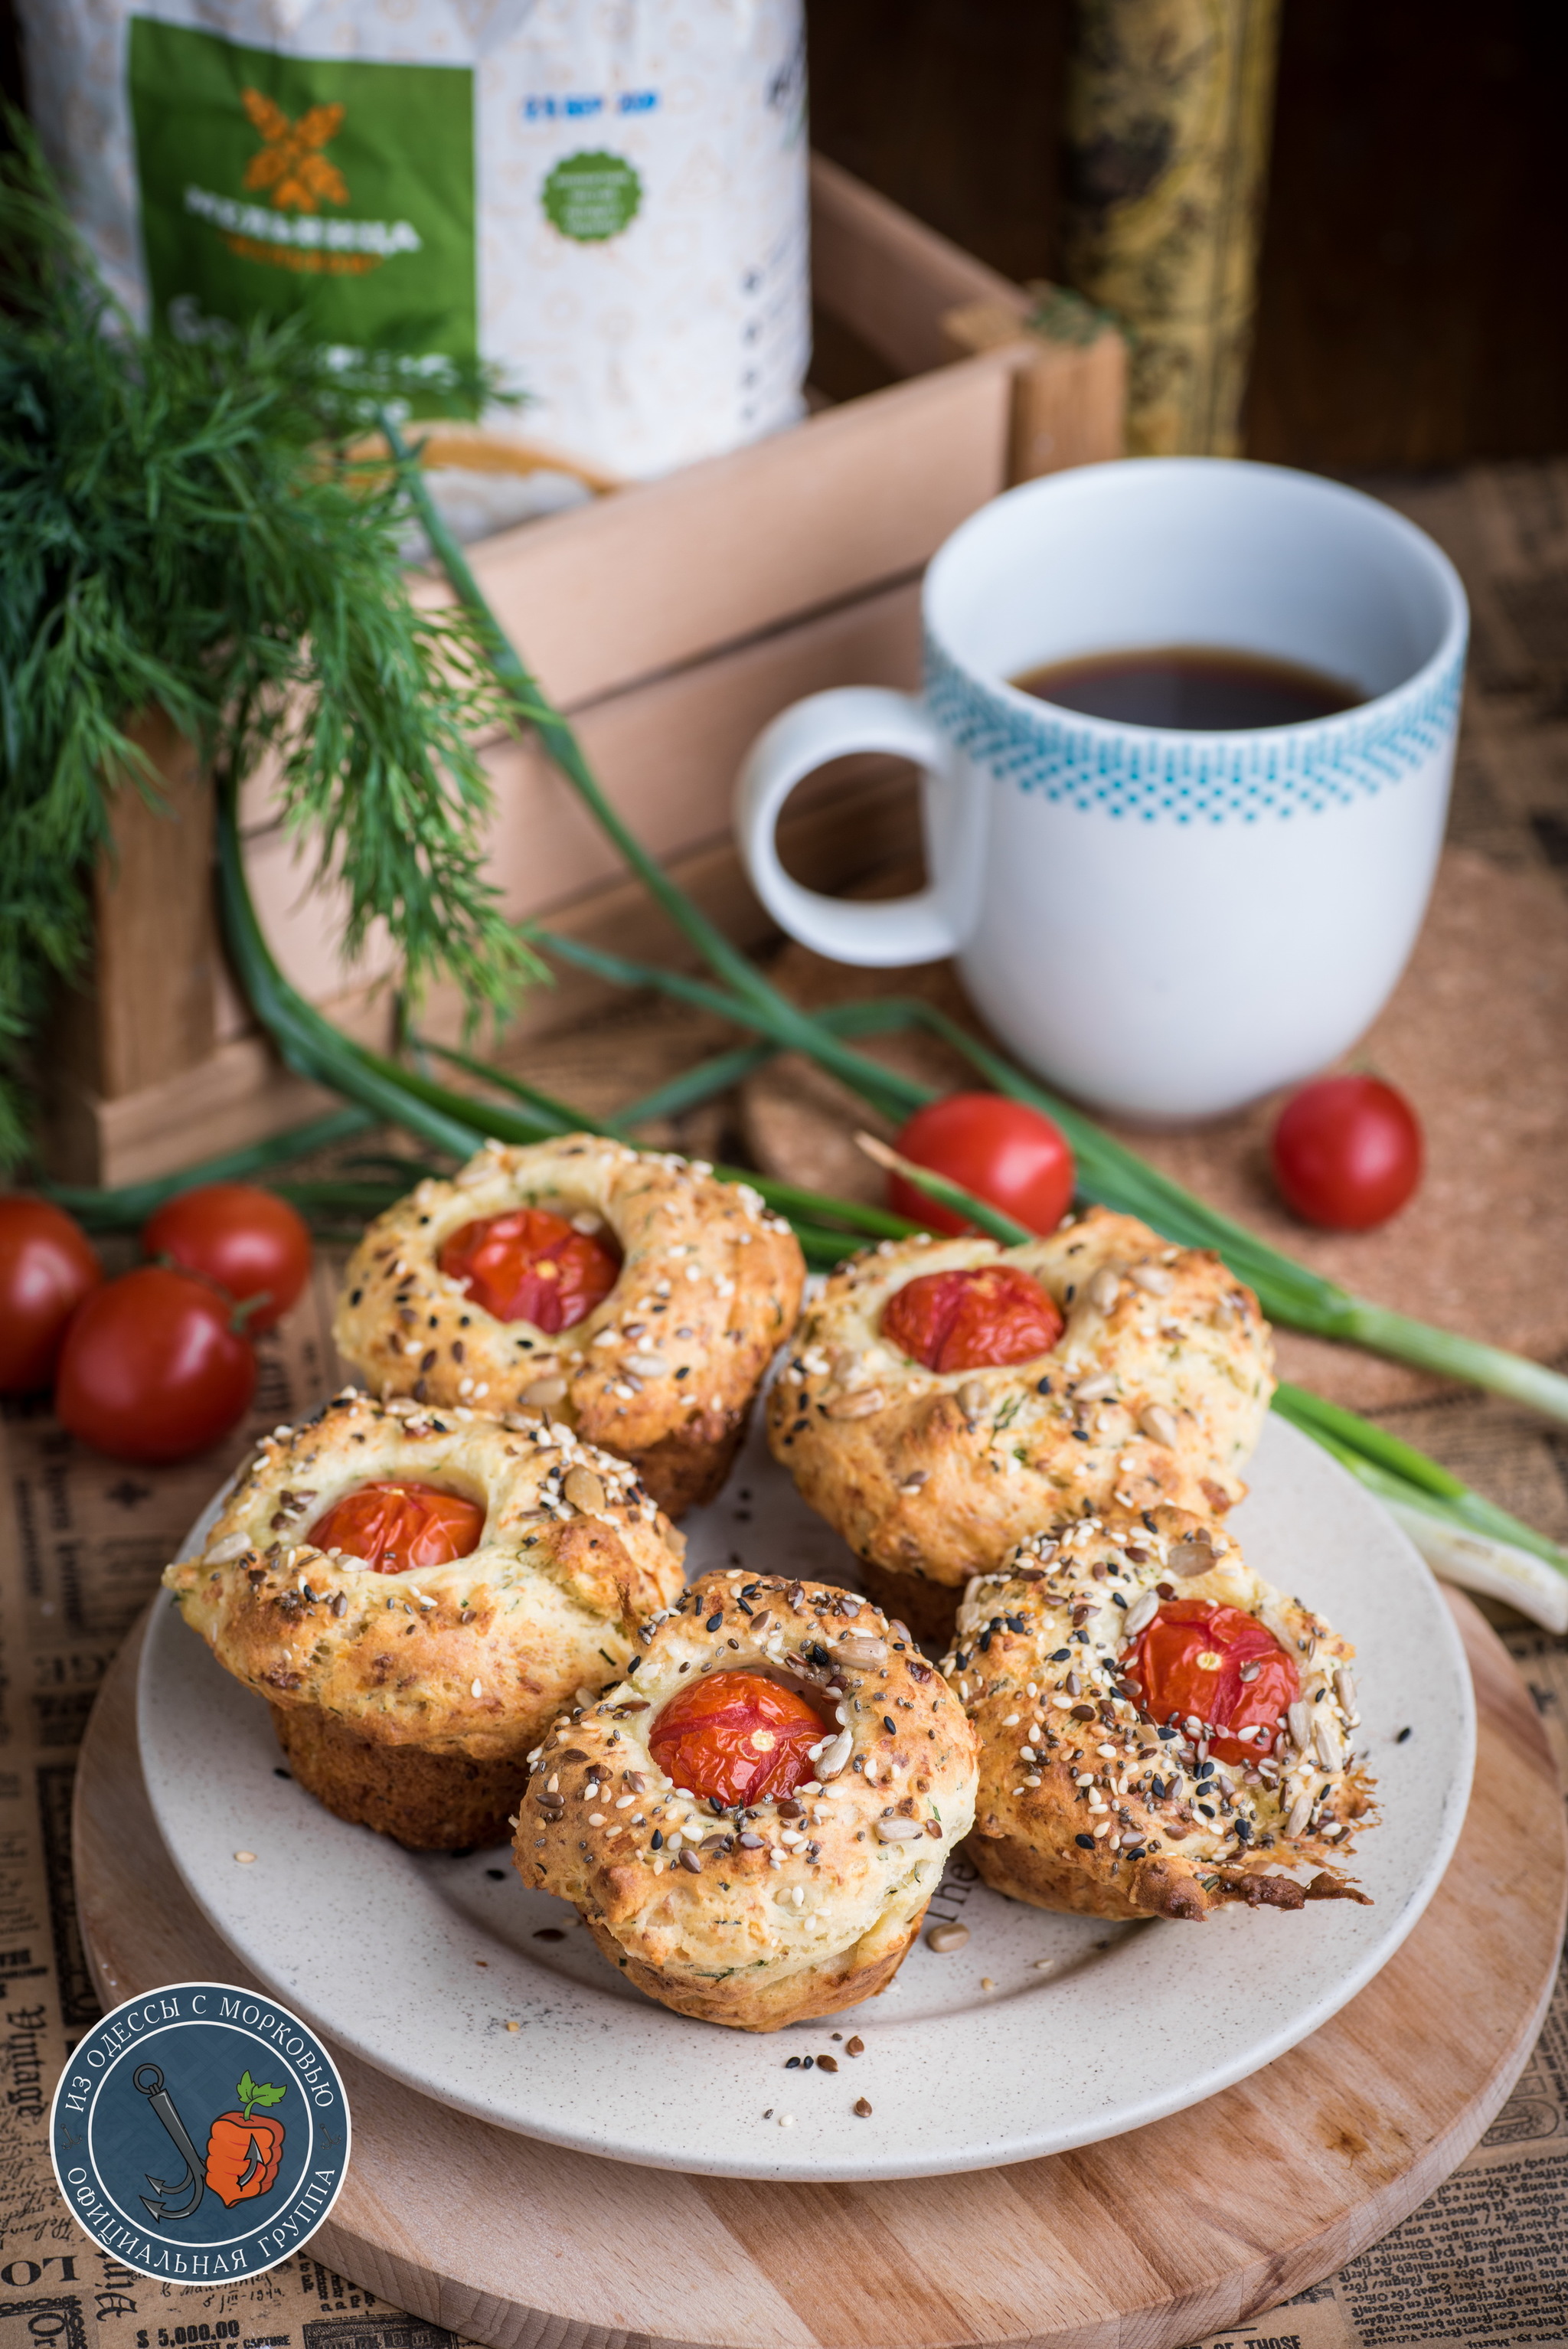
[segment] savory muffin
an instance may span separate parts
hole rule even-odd
[[[370,1225],[348,1266],[334,1326],[339,1351],[379,1394],[495,1413],[537,1406],[634,1464],[655,1499],[673,1516],[712,1497],[724,1479],[764,1370],[797,1315],[805,1270],[795,1236],[748,1185],[717,1182],[707,1166],[582,1133],[521,1149],[489,1143],[451,1182],[428,1180]]]
[[[841,1533],[863,1563],[864,1586],[924,1638],[947,1638],[960,1589],[973,1574],[995,1567],[1014,1544],[1067,1510],[1176,1504],[1213,1517],[1245,1492],[1240,1470],[1257,1439],[1273,1390],[1271,1340],[1255,1299],[1210,1252],[1171,1247],[1134,1218],[1094,1208],[1047,1237],[1006,1248],[984,1237],[885,1242],[837,1269],[805,1315],[769,1402],[769,1443],[811,1506]]]
[[[684,1542],[626,1464],[584,1444],[572,1429],[537,1417],[514,1429],[465,1410],[436,1413],[407,1402],[383,1406],[349,1390],[299,1430],[281,1429],[260,1446],[197,1557],[170,1567],[163,1578],[190,1622],[235,1679],[265,1698],[294,1776],[338,1816],[371,1826],[414,1848],[456,1848],[504,1840],[527,1775],[526,1755],[554,1714],[624,1667],[638,1622],[681,1590]]]
[[[974,1742],[959,1705],[938,1674],[876,1609],[848,1592],[736,1570],[707,1577],[645,1626],[625,1677],[593,1704],[558,1719],[541,1751],[519,1816],[513,1857],[524,1881],[573,1901],[604,1954],[649,1996],[686,2014],[758,2033],[845,2008],[886,1985],[913,1942],[951,1849],[970,1826],[975,1787]]]
[[[1319,1899],[1365,1899],[1342,1873],[1357,1827],[1371,1824],[1372,1785],[1352,1748],[1359,1719],[1349,1644],[1297,1600],[1274,1590],[1247,1567],[1233,1538],[1177,1508],[1070,1518],[1019,1547],[998,1572],[972,1581],[958,1615],[957,1646],[943,1663],[979,1736],[980,1783],[969,1856],[995,1889],[1044,1908],[1121,1920],[1147,1915],[1198,1920],[1224,1901],[1295,1909]]]

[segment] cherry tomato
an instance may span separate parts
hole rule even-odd
[[[53,1374],[68,1322],[84,1298],[102,1281],[98,1257],[74,1218],[46,1201],[20,1195],[0,1196],[0,1393],[22,1393],[47,1386]]]
[[[1210,1754],[1231,1763],[1253,1759],[1272,1750],[1282,1716],[1300,1697],[1300,1682],[1295,1665],[1264,1625],[1243,1610],[1208,1601],[1178,1600],[1166,1603],[1137,1639],[1124,1661],[1123,1672],[1140,1692],[1146,1710],[1160,1723],[1193,1716],[1224,1733],[1210,1736]],[[1257,1664],[1256,1677],[1243,1681],[1242,1666]],[[1239,1741],[1234,1733],[1244,1727],[1255,1732],[1249,1741]]]
[[[233,1427],[249,1406],[257,1377],[253,1346],[232,1328],[229,1303],[205,1282],[165,1268],[148,1265],[96,1289],[73,1318],[60,1358],[55,1401],[57,1417],[75,1437],[113,1456],[147,1464],[173,1463],[202,1450]]]
[[[608,1234],[590,1237],[550,1211],[526,1207],[464,1225],[442,1245],[438,1259],[442,1272],[463,1282],[471,1299],[500,1321],[525,1320],[552,1335],[583,1320],[614,1288],[621,1268],[621,1253]]]
[[[1054,1232],[1071,1203],[1075,1179],[1074,1157],[1067,1140],[1051,1120],[1028,1105],[993,1092],[959,1092],[919,1109],[896,1139],[901,1154],[947,1177],[1039,1235]],[[933,1200],[896,1173],[889,1177],[888,1202],[892,1209],[934,1230],[955,1235],[974,1228],[960,1215]]]
[[[717,1799],[727,1806],[747,1806],[789,1795],[813,1774],[809,1749],[831,1733],[830,1727],[800,1695],[758,1673],[738,1671],[709,1675],[685,1687],[661,1712],[648,1739],[654,1760],[676,1786],[701,1799]]]
[[[337,1501],[311,1527],[307,1538],[319,1548],[342,1550],[372,1570],[390,1574],[431,1568],[471,1554],[480,1544],[486,1519],[486,1509],[466,1497],[423,1482],[386,1480],[368,1484]]]
[[[1048,1352],[1063,1334],[1064,1320],[1053,1299],[1036,1281],[1013,1267],[996,1265],[917,1276],[893,1293],[882,1311],[882,1335],[926,1368],[945,1372],[1016,1363]]]
[[[176,1195],[157,1210],[142,1231],[142,1247],[150,1257],[169,1259],[180,1269],[201,1277],[238,1304],[264,1293],[267,1301],[245,1316],[245,1328],[253,1333],[273,1328],[294,1303],[309,1278],[313,1247],[306,1224],[291,1205],[270,1191],[241,1183],[222,1183],[199,1186]]]
[[[1270,1151],[1275,1179],[1287,1204],[1302,1219],[1331,1229],[1364,1230],[1384,1222],[1406,1204],[1419,1185],[1423,1163],[1423,1134],[1413,1108],[1398,1092],[1382,1081],[1363,1074],[1329,1077],[1304,1087],[1286,1103],[1274,1127]]]

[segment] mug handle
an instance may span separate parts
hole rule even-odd
[[[958,950],[957,933],[934,886],[893,901],[861,903],[833,898],[799,885],[784,870],[775,847],[778,817],[789,792],[806,775],[835,758],[857,751],[881,751],[906,758],[923,769],[928,855],[937,843],[933,793],[950,785],[949,749],[918,698],[887,688],[846,688],[817,693],[789,707],[758,736],[742,768],[737,785],[736,824],[739,848],[748,876],[769,913],[792,938],[834,961],[872,967],[912,965],[944,958]]]

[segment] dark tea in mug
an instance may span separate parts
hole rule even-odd
[[[1063,659],[1023,673],[1010,679],[1016,687],[1057,707],[1113,722],[1207,733],[1290,726],[1333,715],[1358,705],[1366,698],[1359,690],[1311,667],[1266,656],[1216,647],[1172,645]]]

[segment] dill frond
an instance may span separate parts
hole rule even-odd
[[[27,128],[13,119],[0,168],[0,1165],[26,1154],[29,1050],[54,985],[81,971],[89,942],[86,879],[107,838],[109,794],[130,786],[157,800],[157,777],[125,730],[138,713],[158,705],[232,787],[267,753],[277,759],[283,819],[311,843],[315,878],[341,885],[348,905],[342,947],[351,958],[378,918],[398,943],[410,997],[449,977],[474,1013],[503,1012],[539,966],[502,912],[482,862],[491,795],[473,740],[512,719],[477,623],[462,607],[418,611],[399,554],[407,498],[397,475],[350,467],[335,451],[386,404],[473,403],[487,387],[380,353],[346,370],[310,347],[297,324],[263,325],[194,345],[136,332],[108,296],[60,205]]]

